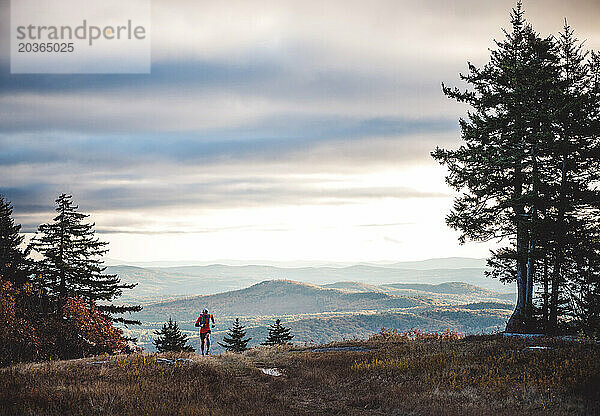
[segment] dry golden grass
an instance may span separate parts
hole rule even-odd
[[[451,333],[421,336],[385,332],[367,341],[333,345],[360,346],[370,350],[317,352],[298,347],[256,348],[241,355],[231,354],[205,358],[192,354],[166,355],[138,355],[97,358],[108,362],[90,366],[91,359],[20,365],[0,370],[0,414],[13,415],[365,415],[513,415],[519,413],[531,415],[591,415],[600,413],[600,348],[594,344],[580,344],[535,340],[552,348],[547,350],[525,350],[532,341],[505,339],[498,336],[481,336],[459,339]],[[193,362],[182,362],[172,365],[157,363],[157,357],[190,358]],[[279,368],[284,376],[274,377],[261,373],[260,368]]]

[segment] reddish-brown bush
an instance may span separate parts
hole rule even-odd
[[[0,365],[21,361],[34,361],[44,359],[71,358],[108,353],[126,352],[129,348],[122,335],[122,331],[114,327],[111,321],[101,314],[95,304],[73,297],[62,300],[61,305],[43,310],[38,306],[48,303],[41,292],[36,292],[28,283],[20,288],[7,281],[0,279]]]
[[[2,280],[0,276],[0,364],[4,365],[8,363],[13,362],[36,359],[39,354],[40,343],[35,329],[28,320],[24,318],[21,299],[22,291],[14,287],[10,282]]]

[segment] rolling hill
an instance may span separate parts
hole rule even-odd
[[[497,280],[486,278],[482,267],[432,268],[427,267],[477,265],[482,261],[477,259],[433,259],[421,262],[398,263],[393,267],[365,264],[342,267],[303,267],[289,268],[257,265],[235,266],[219,264],[195,266],[161,267],[109,266],[107,272],[119,275],[124,283],[139,283],[134,289],[125,291],[121,300],[128,303],[139,303],[143,304],[195,295],[210,295],[244,288],[256,283],[266,280],[286,279],[322,285],[335,284],[346,281],[351,281],[373,286],[382,285],[388,286],[388,291],[394,284],[439,284],[452,281],[463,282],[497,292],[514,291],[512,285],[506,286]],[[405,267],[416,267],[413,269],[395,267],[399,265]]]
[[[428,301],[415,297],[398,296],[380,292],[350,292],[337,289],[325,288],[316,285],[285,280],[274,280],[259,283],[244,289],[212,295],[204,295],[147,305],[142,312],[136,315],[140,319],[146,321],[152,321],[158,316],[170,316],[176,320],[187,320],[194,319],[202,309],[207,308],[212,311],[218,311],[219,315],[234,316],[293,315],[297,314],[350,311],[408,308],[429,305]]]
[[[499,300],[512,303],[516,301],[516,295],[513,293],[501,293],[463,282],[448,282],[435,285],[425,284],[402,284],[404,283],[377,286],[379,289],[391,294],[409,296],[434,296],[439,299],[442,299],[448,302],[456,304],[462,304],[467,302],[490,301],[495,301]]]
[[[215,341],[221,340],[234,318],[239,317],[247,327],[248,335],[254,338],[251,344],[259,343],[266,335],[269,324],[276,318],[281,318],[296,334],[295,342],[323,342],[368,336],[378,331],[382,326],[404,330],[416,329],[432,331],[451,329],[461,333],[490,332],[503,325],[510,314],[515,297],[512,286],[507,286],[484,276],[484,261],[480,259],[449,258],[400,263],[283,267],[276,265],[242,265],[220,264],[188,265],[165,267],[139,267],[126,265],[110,266],[107,272],[118,274],[125,283],[139,283],[133,290],[125,291],[121,301],[128,303],[142,303],[145,309],[134,316],[143,322],[143,326],[126,328],[126,334],[139,338],[141,346],[151,350],[153,332],[172,316],[195,344],[198,340],[194,322],[201,310],[207,308],[216,315],[217,327],[213,334]]]
[[[337,283],[323,285],[323,287],[332,288],[352,292],[373,292],[386,293],[391,295],[427,298],[433,298],[453,304],[463,304],[467,302],[492,301],[502,300],[511,303],[515,301],[515,293],[500,293],[462,282],[449,282],[435,285],[429,284],[402,283],[381,285],[377,286],[359,282],[335,282]]]
[[[431,331],[455,330],[460,333],[485,333],[494,331],[504,324],[512,310],[512,304],[503,299],[505,295],[468,284],[453,282],[436,285],[416,284],[398,284],[378,286],[346,281],[320,286],[312,284],[287,280],[272,280],[261,282],[246,288],[212,295],[202,295],[148,304],[135,317],[143,322],[142,328],[126,328],[127,335],[139,338],[141,346],[151,350],[152,333],[171,317],[176,320],[195,346],[199,342],[194,322],[201,310],[207,307],[215,316],[217,326],[213,332],[213,340],[220,341],[233,320],[239,317],[253,339],[249,345],[256,345],[265,338],[268,328],[275,318],[281,318],[296,336],[294,342],[328,342],[345,339],[363,338],[373,334],[383,327],[406,331],[412,329]]]

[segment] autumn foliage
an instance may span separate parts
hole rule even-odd
[[[93,302],[87,302],[77,298],[67,298],[62,308],[62,314],[55,319],[50,318],[49,324],[43,332],[54,347],[48,350],[54,350],[55,355],[68,358],[95,355],[106,353],[125,352],[128,347],[121,335],[122,331],[114,327],[108,319],[101,314]],[[51,332],[46,330],[51,328]]]
[[[113,326],[111,321],[99,312],[95,304],[75,297],[66,298],[54,306],[47,301],[43,292],[34,289],[30,283],[20,288],[15,287],[12,283],[0,278],[0,366],[20,361],[32,361],[53,359],[83,357],[105,353],[127,352],[129,348],[122,336],[122,332]],[[49,304],[51,309],[45,309]]]
[[[6,364],[12,362],[20,361],[37,357],[40,350],[40,342],[35,329],[28,320],[23,317],[24,314],[22,301],[23,295],[22,290],[16,289],[10,282],[3,280],[0,276],[0,364]]]

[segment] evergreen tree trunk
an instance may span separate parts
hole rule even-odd
[[[549,317],[548,328],[550,333],[556,333],[558,324],[559,296],[561,288],[561,271],[564,259],[564,233],[565,229],[564,224],[565,220],[566,186],[567,175],[566,177],[567,159],[567,155],[563,153],[561,171],[561,180],[559,201],[559,205],[555,230],[556,235],[555,240],[554,260],[551,283],[551,297]]]
[[[527,268],[528,232],[527,227],[523,219],[525,213],[522,201],[522,190],[523,186],[520,161],[518,162],[515,171],[513,200],[518,201],[513,209],[516,219],[517,232],[516,237],[517,242],[516,247],[516,270],[517,302],[514,311],[507,324],[506,332],[519,332],[523,331],[526,320],[527,302]]]

